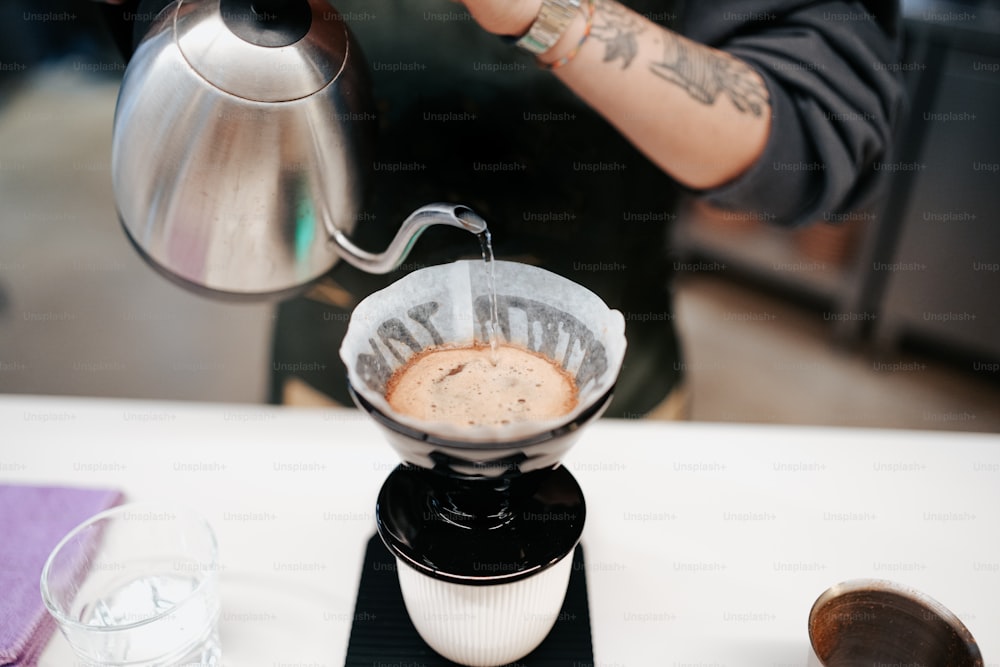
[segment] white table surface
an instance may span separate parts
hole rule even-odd
[[[896,580],[918,588],[952,609],[978,638],[987,666],[1000,662],[1000,435],[602,420],[589,428],[565,462],[583,487],[589,509],[584,539],[596,666],[601,667],[716,665],[775,667],[815,665],[805,630],[812,601],[828,586],[847,579],[871,577]],[[213,524],[220,544],[223,605],[221,628],[225,665],[340,667],[344,661],[365,543],[373,533],[373,509],[379,486],[398,461],[372,424],[355,411],[0,395],[0,483],[36,483],[118,487],[131,499],[179,501],[201,510]],[[63,638],[57,634],[42,657],[41,667],[62,667],[73,662]]]

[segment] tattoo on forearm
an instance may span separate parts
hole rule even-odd
[[[727,95],[738,110],[759,117],[770,103],[767,89],[748,65],[730,56],[684,40],[666,29],[663,34],[663,50],[661,59],[650,64],[650,70],[656,75],[681,87],[694,99],[706,105],[713,105],[720,95]],[[620,60],[622,69],[628,68],[636,58],[639,48],[638,36],[648,27],[641,17],[614,0],[596,0],[596,13],[589,37],[606,45],[603,62],[612,63]]]
[[[651,63],[650,68],[653,73],[685,89],[692,98],[706,105],[713,105],[720,94],[726,94],[739,111],[761,117],[765,107],[770,103],[767,90],[748,65],[732,57],[701,46],[689,44],[673,33],[664,32],[663,60]]]
[[[620,4],[607,0],[597,0],[595,16],[590,35],[591,38],[604,43],[605,47],[604,62],[613,62],[620,59],[622,63],[622,69],[627,68],[634,60],[638,52],[638,34],[643,31],[644,26],[636,15]]]

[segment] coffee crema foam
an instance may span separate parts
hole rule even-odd
[[[495,365],[491,359],[491,350],[487,344],[465,347],[441,347],[429,348],[415,355],[403,366],[395,371],[386,386],[385,398],[391,407],[398,412],[415,418],[464,426],[488,425],[497,426],[511,423],[551,419],[567,414],[577,406],[578,390],[572,377],[555,362],[535,352],[511,345],[498,345]]]

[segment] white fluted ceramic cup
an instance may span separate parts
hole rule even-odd
[[[469,667],[496,667],[517,661],[536,649],[551,631],[559,616],[568,586],[572,568],[573,557],[571,552],[555,564],[528,577],[508,583],[488,585],[467,585],[444,581],[424,575],[397,558],[399,582],[409,617],[423,640],[443,657]]]

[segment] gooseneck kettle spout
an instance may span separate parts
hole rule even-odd
[[[113,127],[111,169],[115,201],[123,227],[139,253],[164,274],[182,284],[211,293],[248,296],[284,295],[298,290],[330,270],[341,258],[367,272],[385,273],[400,264],[428,224],[449,224],[477,234],[486,228],[481,218],[464,206],[431,203],[408,216],[385,252],[372,253],[355,246],[350,237],[360,219],[366,177],[373,163],[376,122],[367,62],[343,17],[324,0],[157,0],[163,7],[150,22],[129,63],[120,88]]]
[[[338,248],[342,258],[352,265],[367,272],[377,274],[387,273],[401,264],[410,251],[422,232],[431,225],[442,224],[458,227],[477,235],[486,231],[487,227],[486,222],[471,209],[465,206],[443,203],[436,203],[421,207],[408,216],[386,250],[380,253],[371,253],[356,246],[345,234],[335,227],[330,229],[331,240]]]

